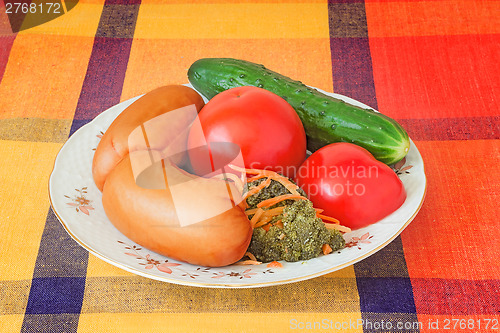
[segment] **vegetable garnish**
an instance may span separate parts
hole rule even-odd
[[[247,209],[245,212],[246,215],[254,215],[257,211],[260,208],[254,208],[252,209]]]
[[[258,180],[262,178],[268,177],[268,176],[264,174],[260,174],[258,175],[257,175],[248,179],[247,182],[250,183],[256,180]]]
[[[279,182],[292,194],[297,195],[301,195],[296,191],[299,187],[295,184],[291,182],[288,178],[278,173],[271,170],[247,169],[241,168],[233,165],[229,165],[229,167],[237,171],[241,172],[245,172],[248,174],[254,174],[256,175],[246,180],[248,184],[256,180],[267,177],[269,181],[264,187],[268,186],[271,180],[275,180]],[[254,192],[257,193],[258,191]]]
[[[302,190],[287,178],[269,170],[244,169],[235,167],[238,171],[255,176],[247,178],[247,192],[243,196],[243,202],[246,207],[245,213],[249,218],[254,231],[248,251],[243,259],[235,264],[240,265],[256,265],[267,262],[269,267],[284,267],[278,260],[284,260],[290,262],[314,258],[320,255],[326,255],[343,248],[346,244],[341,234],[351,229],[340,225],[340,221],[332,217],[322,214],[324,209],[314,208]]]
[[[283,266],[280,262],[276,261],[273,261],[269,263],[265,266],[268,268],[283,268]]]
[[[257,261],[256,257],[250,252],[247,251],[245,254],[245,256],[247,256],[250,260]]]
[[[339,220],[322,214],[318,213],[317,212],[317,217],[322,218],[320,219],[330,221],[336,224],[340,224],[340,221]]]
[[[270,170],[246,169],[229,164],[230,168],[247,175],[246,194],[244,191],[242,204],[246,207],[245,213],[250,220],[253,231],[252,239],[245,258],[239,261],[238,265],[250,265],[268,262],[271,267],[283,267],[277,260],[284,260],[290,262],[314,258],[320,255],[327,255],[344,247],[345,243],[342,234],[352,230],[341,225],[339,220],[324,214],[324,209],[314,208],[312,203],[307,197],[304,191],[291,180],[282,175]]]
[[[287,194],[283,195],[268,199],[261,202],[256,206],[260,208],[265,207],[269,207],[274,205],[282,201],[287,200],[293,199],[294,200],[303,200],[308,199],[303,196],[299,194],[299,195],[290,194]]]
[[[284,206],[279,206],[281,207],[278,207],[266,210],[265,211],[263,214],[263,217],[270,217],[278,215],[282,213],[284,209]]]
[[[246,260],[241,260],[235,263],[237,265],[259,265],[263,262],[258,261],[256,257],[250,252],[247,251],[244,256],[250,258]]]
[[[253,226],[254,230],[256,228],[262,227],[266,225],[271,222],[272,219],[270,218],[264,218],[262,219],[261,219],[255,224]]]
[[[317,214],[315,215],[319,218],[323,220],[327,229],[338,230],[344,233],[350,232],[352,230],[348,227],[340,225],[340,221],[339,220],[332,217],[321,214],[320,213],[324,210],[318,209],[320,210],[316,209]],[[325,222],[325,221],[329,221],[330,222]]]
[[[272,180],[277,181],[287,189],[289,193],[277,196],[264,200],[257,204],[257,207],[248,209],[245,212],[247,216],[252,216],[251,220],[251,224],[254,229],[261,227],[267,231],[274,217],[283,213],[284,206],[269,208],[275,205],[286,200],[307,200],[307,198],[298,192],[299,186],[294,183],[284,176],[272,170],[248,169],[239,167],[234,165],[227,165],[231,168],[236,171],[254,176],[247,178],[247,184],[263,178],[267,178],[266,180],[248,190],[243,196],[245,204],[247,198],[258,193],[269,186]],[[332,229],[338,230],[344,233],[352,231],[351,229],[341,225],[339,220],[321,213],[325,210],[319,208],[315,208],[317,218],[322,219],[328,229]],[[272,224],[282,228],[284,223],[280,220]]]
[[[275,172],[274,174],[268,177],[281,183],[291,194],[296,195],[300,195],[297,191],[298,187],[299,186],[293,183],[286,177],[279,174]]]
[[[239,261],[234,264],[237,265],[259,265],[263,263],[259,261],[249,260],[242,260],[244,261]]]
[[[270,185],[272,178],[270,177],[268,177],[266,181],[262,182],[257,186],[251,189],[246,193],[245,194],[243,198],[245,199],[251,195],[258,193],[261,190],[266,187]]]
[[[346,233],[351,232],[351,229],[348,227],[337,224],[331,223],[324,223],[326,228],[329,229],[333,230],[337,230],[343,233]]]
[[[325,243],[322,247],[322,250],[323,254],[327,255],[328,254],[334,251],[332,249],[330,246],[330,245]]]
[[[282,224],[281,220],[279,220],[273,223],[272,222],[272,217],[264,217],[266,218],[262,218],[259,222],[254,225],[254,229],[260,227],[262,227],[270,223],[277,226],[282,228],[283,224]]]
[[[250,221],[252,226],[255,228],[255,226],[261,217],[263,215],[264,211],[262,208],[258,208],[256,212]]]
[[[247,251],[251,252],[258,260],[266,263],[274,261],[280,261],[295,262],[301,260],[307,260],[315,258],[323,254],[323,245],[328,244],[333,252],[341,249],[345,247],[345,241],[342,234],[339,230],[331,230],[327,228],[325,223],[320,218],[316,217],[316,211],[309,200],[296,200],[286,203],[284,210],[279,216],[275,216],[272,220],[267,223],[264,218],[257,224],[266,223],[261,227],[254,228],[251,242]]]

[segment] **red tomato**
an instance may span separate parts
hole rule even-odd
[[[245,168],[269,169],[293,178],[295,172],[306,157],[306,135],[300,119],[293,108],[283,99],[279,96],[262,88],[247,86],[230,89],[216,95],[200,110],[199,117],[203,132],[191,130],[188,141],[189,154],[194,173],[207,175],[206,151],[202,147],[208,144],[211,161],[225,161],[219,164],[229,163],[234,157],[234,144],[240,147]],[[229,145],[224,143],[233,143],[233,148]]]
[[[341,224],[355,230],[378,221],[398,209],[406,199],[406,193],[402,182],[392,169],[383,163],[376,160],[367,150],[354,144],[348,143],[333,143],[322,148],[312,154],[300,167],[295,180],[309,196],[315,207],[324,209],[323,214],[339,219]]]

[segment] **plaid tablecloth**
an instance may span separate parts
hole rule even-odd
[[[500,0],[358,0],[318,1],[130,0],[80,0],[73,8],[65,3],[67,13],[44,24],[22,30],[22,20],[12,21],[3,6],[0,10],[0,332],[341,332],[500,332],[500,208],[500,119],[500,47]],[[313,86],[353,97],[398,120],[407,130],[423,156],[428,183],[426,200],[419,214],[398,238],[376,254],[343,270],[302,282],[254,289],[207,289],[164,283],[136,276],[106,263],[90,254],[67,235],[49,205],[47,183],[56,155],[69,136],[108,107],[162,85],[187,82],[186,70],[194,60],[205,57],[231,57],[254,61]]]

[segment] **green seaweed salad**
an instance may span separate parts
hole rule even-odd
[[[317,217],[317,213],[311,201],[307,199],[306,195],[302,189],[296,187],[295,193],[303,197],[283,200],[271,205],[266,206],[266,212],[280,212],[267,219],[261,220],[254,225],[253,235],[248,250],[258,261],[265,262],[280,261],[295,262],[301,260],[307,260],[345,247],[345,241],[342,234],[339,230],[327,228],[322,219]],[[255,214],[249,214],[249,218],[254,222],[258,219],[253,218],[257,214],[259,204],[265,202],[272,202],[273,198],[283,197],[286,195],[293,196],[292,192],[281,182],[273,179],[269,182],[268,178],[260,178],[246,184],[246,192],[256,188],[261,188],[258,192],[248,196],[246,200],[248,207],[246,212],[255,212]],[[261,183],[268,181],[265,185]]]

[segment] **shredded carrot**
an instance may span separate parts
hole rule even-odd
[[[288,194],[284,194],[286,195],[282,195],[265,200],[262,201],[256,206],[260,208],[263,207],[267,207],[272,206],[282,201],[290,199],[294,200],[307,199],[303,196],[299,195]]]
[[[259,208],[252,208],[254,209],[249,209],[245,211],[245,214],[248,215],[252,215],[256,213]]]
[[[272,221],[272,217],[262,217],[254,226],[254,228],[263,227],[269,225],[271,221]],[[282,222],[283,221],[279,220],[276,222],[271,224],[277,226],[280,228],[282,228],[284,227]],[[269,228],[271,226],[267,226],[269,227],[266,230],[265,228],[266,232]]]
[[[327,229],[334,229],[344,233],[351,232],[351,229],[345,226],[339,225],[340,224],[328,223],[324,223]]]
[[[260,174],[250,178],[247,178],[247,183],[251,183],[252,182],[260,179],[263,178],[267,177],[268,176],[264,174]]]
[[[246,193],[244,194],[244,198],[248,198],[248,197],[257,193],[266,187],[271,183],[271,178],[267,178],[267,180],[262,182],[258,185],[252,188]]]
[[[247,251],[245,254],[245,256],[247,256],[250,260],[257,261],[256,257],[250,252]]]
[[[262,209],[258,209],[250,221],[252,226],[256,226],[254,225],[258,222],[262,215],[265,211]]]
[[[234,264],[239,265],[259,265],[263,263],[258,261],[252,260],[244,260],[242,261],[237,262]]]
[[[285,207],[283,206],[279,206],[281,207],[278,207],[266,210],[263,215],[264,216],[274,216],[278,215],[282,213]]]
[[[247,182],[251,182],[265,177],[271,178],[281,183],[291,194],[296,195],[300,195],[297,190],[299,187],[288,179],[288,178],[274,171],[270,170],[248,169],[238,167],[233,165],[228,165],[233,169],[240,172],[245,172],[248,174],[256,174],[252,177],[248,179],[247,178]]]
[[[266,267],[271,268],[282,268],[283,266],[280,262],[276,261],[273,261],[269,263],[266,266]]]
[[[277,221],[274,225],[282,229],[284,228],[284,226],[282,220],[278,220],[280,221]]]
[[[340,221],[332,217],[324,215],[318,213],[317,216],[318,217],[322,219],[323,220],[324,220],[332,222],[336,224],[340,224]]]
[[[333,251],[329,244],[325,243],[322,247],[322,250],[323,254],[327,255],[328,254],[332,252],[333,252]]]
[[[265,210],[261,208],[251,209],[246,211],[246,215],[250,215],[254,214],[254,215],[251,220],[254,229],[262,226],[270,222],[274,216],[276,216],[282,213],[284,209],[284,207],[276,207],[276,208]]]
[[[291,194],[296,195],[300,195],[297,190],[299,187],[295,184],[291,182],[288,178],[277,173],[271,178],[281,183]]]
[[[257,208],[251,209],[245,211],[246,215],[253,215],[251,220],[253,228],[260,227],[267,231],[269,230],[271,221],[273,217],[283,212],[284,207],[280,207],[264,210],[284,200],[294,200],[307,199],[297,191],[299,187],[288,179],[287,177],[283,176],[276,172],[269,170],[249,169],[243,168],[233,165],[228,166],[238,172],[255,175],[247,179],[247,183],[263,178],[267,177],[267,180],[249,190],[245,195],[245,199],[249,196],[257,193],[264,188],[270,185],[272,179],[279,182],[291,193],[264,200],[257,204]],[[316,212],[316,216],[322,219],[325,225],[329,229],[334,229],[344,233],[351,232],[350,228],[340,225],[340,221],[332,217],[321,214],[324,210],[315,207]],[[282,228],[284,223],[280,220],[273,224]]]
[[[262,217],[255,225],[254,223],[254,228],[262,227],[262,226],[267,224],[272,221],[272,217],[266,216],[264,217]]]

